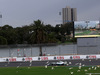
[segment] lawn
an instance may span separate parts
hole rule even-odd
[[[99,67],[95,66],[82,67],[80,70],[79,67],[67,67],[63,66],[62,68],[62,66],[58,67],[54,67],[50,66],[52,67],[46,67],[48,68],[42,67],[12,67],[0,68],[0,75],[91,75],[91,74],[87,74],[90,73],[100,73],[100,67],[98,66]],[[97,74],[93,74],[92,75],[96,75]]]
[[[91,34],[91,31],[84,31],[81,33],[77,33],[74,35],[89,35],[90,32]]]

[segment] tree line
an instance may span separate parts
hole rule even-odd
[[[38,44],[53,43],[60,43],[58,42],[63,43],[67,41],[71,41],[74,42],[76,41],[75,38],[70,38],[72,37],[71,35],[73,34],[71,34],[73,31],[73,24],[72,22],[64,24],[65,25],[59,25],[53,26],[49,24],[45,25],[41,20],[35,20],[37,21],[33,21],[35,22],[29,25],[27,25],[20,27],[13,28],[13,27],[9,25],[5,25],[0,27],[0,45],[4,45],[19,44]]]

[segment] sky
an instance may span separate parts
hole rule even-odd
[[[44,24],[50,24],[54,26],[57,24],[62,23],[62,16],[58,14],[63,10],[61,9],[67,7],[65,6],[70,6],[72,8],[77,8],[77,17],[78,21],[93,20],[99,20],[100,16],[100,0],[0,0],[0,14],[2,14],[2,21],[1,20],[0,18],[0,22],[2,22],[2,25],[2,26],[7,24],[14,27],[20,27],[26,25],[28,25],[32,23],[36,20],[40,19]]]
[[[87,21],[75,21],[74,23],[75,27],[79,26],[83,26],[83,28],[87,27],[88,24],[88,28],[92,27],[96,27],[99,23],[99,21],[88,21],[88,23],[85,22]]]

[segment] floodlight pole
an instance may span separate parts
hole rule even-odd
[[[87,28],[88,30],[88,25],[89,21],[84,22],[87,24]]]
[[[9,57],[11,57],[11,51],[9,47]]]
[[[32,56],[32,45],[31,47],[31,58]]]

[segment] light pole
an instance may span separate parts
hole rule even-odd
[[[31,58],[32,56],[32,45],[31,47]]]
[[[9,57],[11,57],[11,51],[9,47]]]
[[[85,21],[86,25],[87,25],[86,29],[88,29],[88,25],[89,21]]]
[[[61,55],[60,46],[59,48],[59,55]]]

